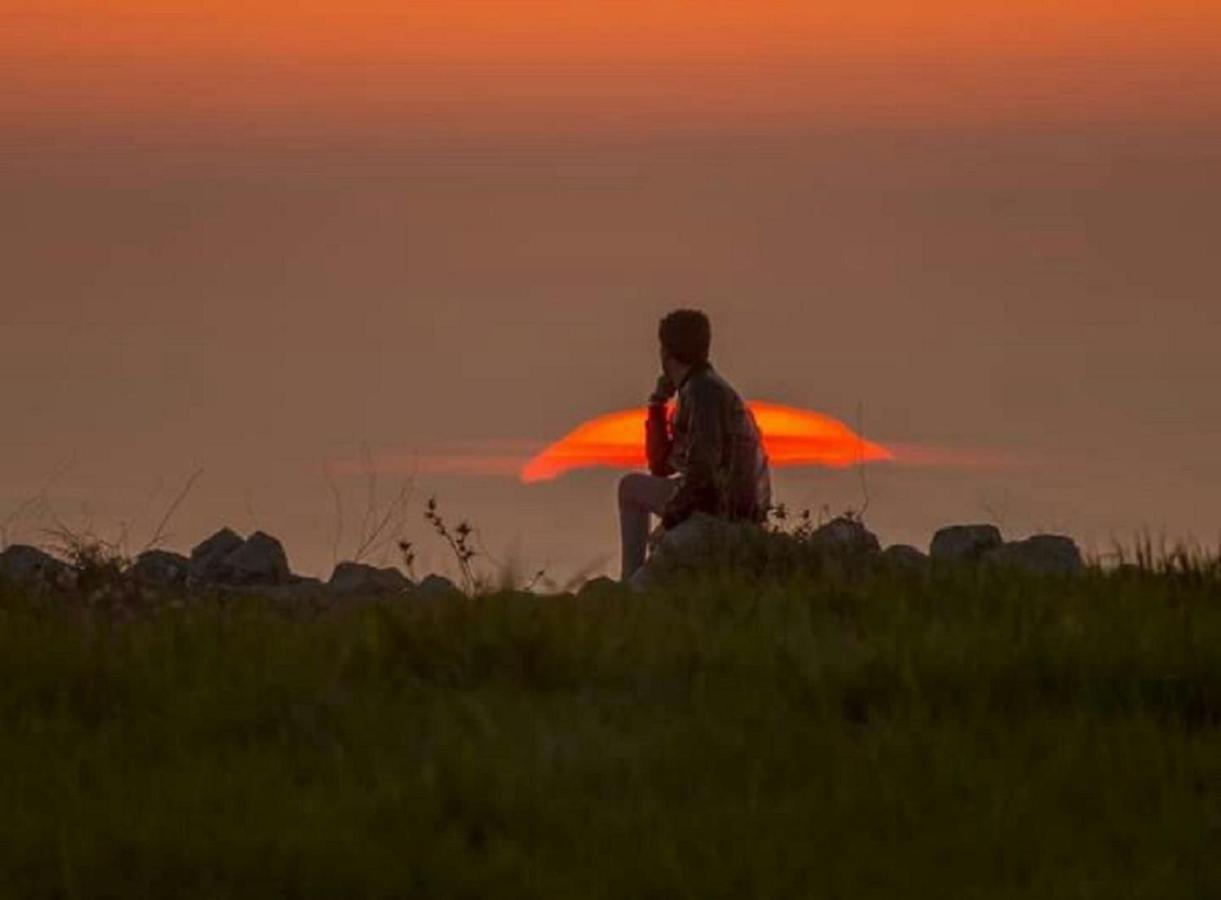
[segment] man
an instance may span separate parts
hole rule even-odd
[[[648,402],[646,425],[646,451],[651,474],[631,473],[620,479],[618,495],[622,550],[621,578],[626,581],[644,563],[649,537],[649,515],[660,515],[663,529],[671,529],[698,511],[729,520],[763,522],[771,499],[768,461],[755,420],[738,394],[709,362],[711,331],[709,320],[702,311],[683,309],[669,313],[660,321],[659,336],[662,373]],[[667,402],[677,393],[677,401],[672,423],[667,416]]]

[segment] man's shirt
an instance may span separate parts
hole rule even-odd
[[[769,464],[753,414],[728,382],[707,363],[692,368],[679,387],[672,423],[668,418],[665,404],[650,404],[646,428],[646,448],[651,473],[660,476],[679,475],[679,487],[663,512],[663,526],[669,529],[697,511],[732,520],[763,522],[771,501]]]

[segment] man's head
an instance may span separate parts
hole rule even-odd
[[[660,322],[658,334],[659,338],[662,363],[669,374],[672,364],[685,368],[708,362],[711,338],[711,327],[707,315],[700,310],[680,309],[667,314]]]

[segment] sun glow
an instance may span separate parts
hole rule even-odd
[[[845,467],[864,462],[894,461],[894,454],[884,446],[864,439],[838,420],[819,413],[766,402],[749,402],[749,406],[755,417],[763,437],[764,446],[773,466],[812,466]],[[525,464],[519,476],[524,483],[550,480],[574,469],[601,467],[633,469],[645,467],[644,433],[645,411],[633,409],[608,414],[585,422],[559,440],[549,445]]]

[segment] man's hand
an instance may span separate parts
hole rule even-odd
[[[649,399],[649,404],[664,404],[676,393],[676,388],[669,376],[664,373],[659,376],[654,390]]]

